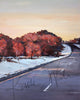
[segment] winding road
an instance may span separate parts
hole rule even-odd
[[[68,57],[57,61],[55,61],[40,67],[41,68],[38,68],[15,77],[2,82],[0,82],[0,100],[80,100],[80,50],[76,48],[74,48],[72,53],[71,56]]]

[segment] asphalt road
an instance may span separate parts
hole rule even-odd
[[[25,73],[14,78],[6,80],[7,81],[0,82],[0,100],[80,100],[80,50],[75,48],[72,53],[71,56],[68,57],[57,61],[55,61],[46,65],[42,66],[41,67],[30,72]]]

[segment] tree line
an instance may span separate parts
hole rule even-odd
[[[42,56],[59,56],[61,51],[63,48],[62,43],[62,39],[56,35],[52,33],[47,31],[48,30],[43,30],[39,31],[35,33],[28,33],[20,37],[15,37],[17,38],[13,39],[8,36],[1,33],[0,34],[0,56],[28,56],[26,57],[32,58],[34,56],[39,56],[37,57]]]

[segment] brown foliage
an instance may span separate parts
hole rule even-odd
[[[42,30],[36,33],[30,33],[26,34],[20,38],[18,37],[12,40],[12,39],[5,35],[1,34],[0,35],[0,40],[1,44],[0,49],[0,55],[3,56],[18,56],[25,55],[32,58],[34,56],[39,56],[44,55],[42,56],[49,55],[55,55],[55,53],[56,51],[59,55],[59,53],[62,49],[63,47],[61,43],[62,39],[54,34],[50,32],[49,32],[46,30]],[[5,55],[2,51],[2,50],[5,51]]]
[[[6,40],[2,39],[0,39],[0,56],[7,56],[8,55],[7,44]]]
[[[31,57],[35,56],[41,56],[41,50],[40,45],[32,42],[28,42],[26,46],[25,45],[25,50],[26,56],[33,58]]]
[[[34,42],[38,40],[38,35],[35,33],[27,33],[29,34],[25,34],[25,35],[21,37],[23,43],[24,42],[30,41]]]
[[[23,45],[19,42],[13,41],[12,43],[13,45],[12,50],[12,54],[13,52],[14,56],[19,56],[24,55],[24,49]]]

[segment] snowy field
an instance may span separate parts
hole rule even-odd
[[[80,48],[80,44],[74,44],[76,47]]]
[[[24,70],[28,70],[29,68],[33,68],[39,65],[54,61],[60,59],[64,58],[70,55],[72,51],[71,50],[71,49],[68,45],[64,44],[62,45],[65,47],[63,51],[61,52],[63,56],[55,57],[51,56],[47,57],[49,56],[42,56],[36,59],[20,59],[18,60],[13,58],[12,61],[16,61],[14,62],[10,62],[4,61],[0,62],[0,78],[5,77],[10,74],[18,73],[19,72]]]

